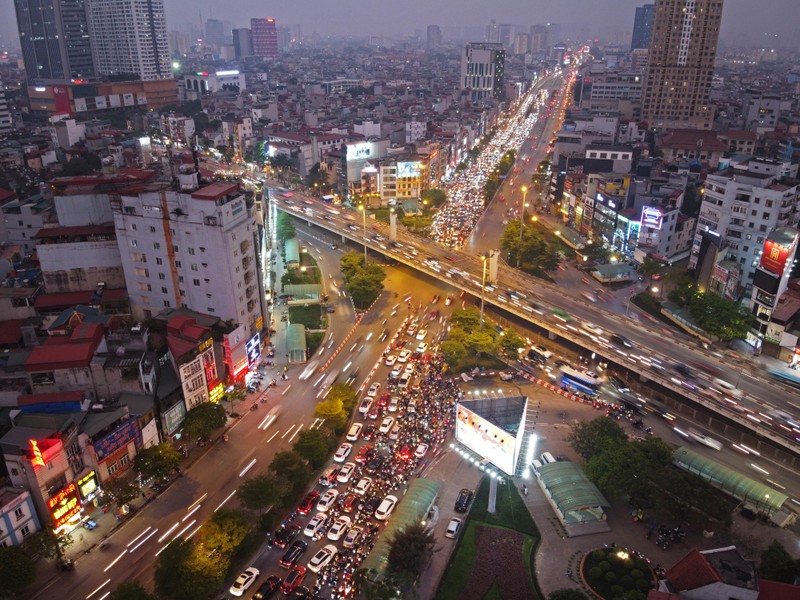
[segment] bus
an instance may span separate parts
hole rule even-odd
[[[562,385],[568,388],[573,388],[594,397],[600,393],[600,388],[603,382],[603,378],[591,371],[580,371],[567,366],[562,366],[560,381]]]
[[[565,322],[569,322],[573,319],[567,312],[559,308],[555,308],[557,309],[552,310],[552,316],[558,320]]]
[[[774,369],[770,369],[768,372],[773,378],[782,383],[790,385],[794,387],[800,388],[800,376],[794,375],[782,370]]]

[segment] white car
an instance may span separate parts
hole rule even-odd
[[[314,537],[319,531],[327,521],[327,515],[323,513],[317,513],[309,522],[306,526],[304,530],[304,535],[310,537]]]
[[[418,327],[416,323],[413,323],[407,328],[406,333],[411,336],[415,335],[416,332]]]
[[[390,516],[394,509],[398,501],[397,497],[392,495],[387,495],[376,510],[375,513],[375,518],[379,520],[387,520]]]
[[[336,452],[334,456],[334,462],[344,462],[351,452],[353,447],[352,444],[345,442],[340,445]]]
[[[393,366],[397,360],[397,356],[392,354],[386,356],[385,361],[385,365],[388,366]]]
[[[409,362],[408,361],[408,360],[412,353],[409,349],[404,349],[399,353],[398,358],[398,362],[403,363]]]
[[[365,397],[359,406],[359,412],[362,414],[367,414],[372,406],[374,400],[370,397]]]
[[[382,385],[378,382],[374,382],[369,388],[367,394],[370,397],[376,397]]]
[[[260,574],[260,571],[254,567],[250,567],[240,574],[228,591],[231,595],[239,597],[243,595],[245,591],[253,585]]]
[[[325,512],[329,510],[335,503],[339,495],[339,491],[333,488],[332,488],[325,491],[319,500],[316,507],[317,511],[321,512]]]
[[[417,332],[416,336],[416,340],[421,341],[425,339],[428,333],[428,329],[422,329]]]
[[[424,342],[420,342],[418,346],[417,347],[417,352],[424,353],[426,352],[428,348],[428,344]]]
[[[314,573],[317,573],[330,563],[330,562],[339,550],[332,544],[325,546],[316,553],[308,563],[308,569]]]
[[[415,369],[415,365],[412,363],[410,363],[406,365],[405,369],[404,374],[409,376],[412,375]]]
[[[421,459],[425,456],[427,452],[429,447],[428,444],[422,444],[418,445],[415,451],[415,457]]]
[[[341,468],[336,480],[340,483],[348,483],[356,467],[355,463],[351,462],[346,462]]]
[[[350,548],[354,547],[360,536],[363,531],[362,527],[358,526],[352,526],[349,530],[344,540],[342,545],[346,548]]]
[[[393,417],[385,417],[379,427],[378,432],[381,434],[388,434],[394,424],[395,421]]]
[[[399,407],[399,398],[397,397],[391,397],[390,401],[388,405],[388,411],[391,412],[397,412]]]
[[[399,378],[403,371],[403,367],[399,365],[398,365],[394,367],[390,373],[390,378],[395,379]]]
[[[445,536],[452,539],[456,538],[461,527],[462,521],[460,518],[454,517],[449,521]]]
[[[347,531],[351,524],[351,519],[347,516],[341,515],[343,516],[338,517],[330,529],[327,534],[327,538],[332,541],[338,541]]]
[[[583,322],[582,328],[590,332],[595,335],[603,335],[603,330],[597,326],[587,322]]]
[[[373,480],[369,477],[364,477],[359,480],[354,489],[354,493],[364,496],[368,490],[371,486]]]
[[[347,440],[353,442],[358,440],[360,436],[363,429],[363,423],[354,423],[351,427],[347,435]]]

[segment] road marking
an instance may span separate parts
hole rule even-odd
[[[200,508],[200,505],[198,504],[186,515],[181,519],[181,523],[187,520],[190,516]]]
[[[185,538],[186,540],[187,541],[193,537],[199,530],[202,526],[202,524],[201,524]]]
[[[208,494],[206,491],[201,497],[196,500],[190,505],[187,508],[187,510],[192,508],[195,504],[197,504],[203,500],[204,499],[205,499]]]
[[[176,522],[174,525],[157,540],[160,544],[161,543],[179,526],[179,522]]]
[[[142,531],[139,535],[126,545],[129,547],[132,545],[148,532],[148,531],[153,527],[149,526],[147,528]]]
[[[297,429],[297,431],[290,437],[288,441],[291,443],[295,437],[299,434],[301,429],[302,429],[303,425],[301,424]]]
[[[110,583],[111,579],[109,578],[97,588],[87,596],[86,595],[87,600],[90,598],[101,589],[105,586]]]
[[[107,566],[104,570],[104,572],[106,572],[116,564],[128,551],[129,550],[125,549],[110,563]]]
[[[147,535],[144,539],[132,548],[131,548],[130,552],[132,553],[136,550],[155,534],[157,533],[158,529],[155,529]]]
[[[281,437],[281,439],[284,439],[292,430],[295,426],[296,425],[292,425]]]
[[[222,501],[214,511],[215,512],[219,511],[222,507],[236,492],[236,490],[234,490]]]
[[[257,458],[253,458],[250,462],[239,474],[240,477],[243,477],[252,467],[256,462]]]
[[[279,431],[280,430],[276,430],[273,434],[267,441],[268,444],[270,442],[278,435]]]
[[[289,384],[284,390],[281,395],[284,396],[289,390],[292,386],[292,384]]]
[[[312,385],[312,387],[316,387],[319,385],[326,375],[324,373],[320,375],[320,377]]]

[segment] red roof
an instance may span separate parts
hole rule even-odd
[[[69,177],[60,177],[54,178],[49,182],[54,186],[74,186],[104,184],[120,184],[133,183],[150,180],[155,176],[155,171],[132,168],[119,169],[118,173],[111,175],[89,175]]]
[[[198,190],[192,194],[192,198],[200,200],[208,200],[215,201],[222,197],[238,191],[238,184],[219,182],[205,187]]]
[[[56,227],[40,229],[33,237],[35,239],[43,239],[70,236],[107,235],[113,235],[115,230],[114,225],[90,225],[88,226]]]
[[[22,337],[21,327],[25,320],[21,319],[13,319],[0,322],[0,346],[15,345],[19,343]]]
[[[0,203],[3,203],[15,197],[15,192],[2,188],[0,188]]]
[[[67,391],[63,392],[59,392],[43,393],[17,396],[17,406],[27,406],[48,403],[75,402],[81,402],[84,398],[84,392],[80,391]]]
[[[651,589],[647,596],[647,600],[680,600],[680,596],[669,592],[664,592],[652,589]]]
[[[34,307],[37,311],[44,311],[61,310],[79,305],[87,305],[91,302],[94,291],[80,291],[78,292],[66,292],[46,294],[39,295],[35,300]],[[118,301],[128,298],[128,293],[126,288],[117,288],[104,290],[101,302]]]
[[[210,329],[198,324],[193,318],[186,316],[175,316],[170,319],[167,326],[167,345],[171,354],[176,360],[188,353],[197,349],[199,343],[207,339],[211,333]]]
[[[768,580],[759,579],[759,591],[758,600],[800,600],[800,586]]]
[[[706,151],[711,152],[715,151],[719,152],[723,152],[727,150],[727,145],[718,138],[716,133],[712,131],[685,129],[675,129],[667,132],[661,141],[660,147],[683,149],[690,148],[701,148]]]
[[[679,592],[683,591],[696,589],[712,583],[720,581],[718,574],[706,559],[705,556],[696,549],[693,549],[666,572],[666,578],[675,590]]]
[[[49,343],[34,348],[25,363],[25,371],[32,372],[65,369],[88,368],[97,345],[93,342],[75,343],[65,343]]]

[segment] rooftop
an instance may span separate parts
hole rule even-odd
[[[232,183],[218,182],[202,188],[192,193],[192,198],[200,200],[204,200],[215,201],[223,197],[233,194],[238,193],[238,184]]]

